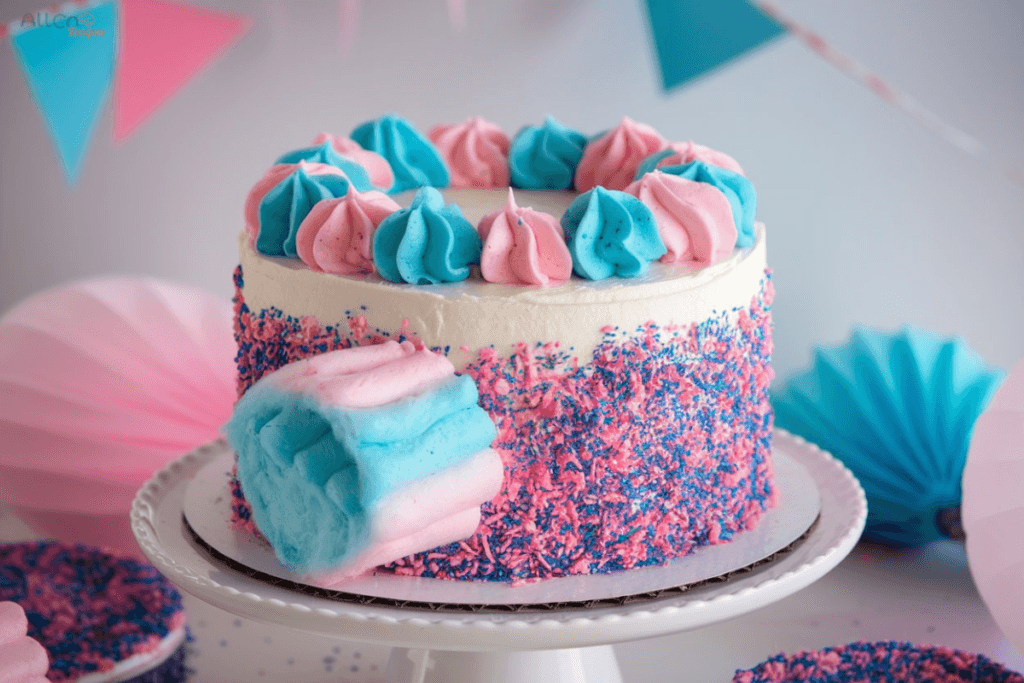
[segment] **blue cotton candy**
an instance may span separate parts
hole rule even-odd
[[[462,463],[489,446],[496,437],[496,429],[486,412],[477,405],[478,396],[475,384],[469,376],[453,376],[433,389],[380,407],[355,409],[319,404],[312,396],[285,392],[271,382],[261,380],[242,397],[223,432],[237,454],[238,475],[256,525],[269,540],[281,562],[294,570],[314,572],[337,567],[361,553],[372,541],[374,507],[405,486]]]

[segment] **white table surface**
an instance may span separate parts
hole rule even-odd
[[[1024,671],[1024,654],[1006,640],[978,596],[970,576],[962,544],[941,541],[918,549],[897,550],[862,544],[832,572],[808,588],[765,609],[734,620],[689,632],[615,646],[624,683],[727,682],[736,668],[749,668],[776,653],[820,648],[860,640],[899,640],[948,646],[985,655],[1018,671]],[[275,673],[306,665],[319,671],[318,676],[302,676],[307,683],[321,680],[345,683],[379,683],[387,651],[383,648],[305,638],[299,646],[303,651],[290,655],[280,649],[287,636],[255,622],[244,621],[186,599],[199,648],[198,667],[203,674],[195,683],[232,683],[236,681],[275,680]],[[0,541],[29,540],[33,534],[14,517],[0,508]],[[248,654],[242,658],[242,650],[262,652],[266,661]]]

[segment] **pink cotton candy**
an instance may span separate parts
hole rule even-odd
[[[300,225],[296,238],[296,250],[299,257],[312,271],[346,275],[371,275],[376,273],[372,251],[373,236],[380,223],[400,207],[396,202],[380,191],[359,192],[351,187],[347,195],[339,198],[322,200],[315,205]]]
[[[336,571],[306,575],[304,580],[314,585],[331,588],[362,574],[382,564],[426,550],[471,537],[477,530],[480,520],[480,511],[478,506],[431,524],[406,537],[371,546],[345,568]]]
[[[329,174],[347,177],[341,169],[325,164],[301,161],[297,164],[274,164],[249,192],[244,205],[244,212],[246,224],[246,231],[249,237],[250,246],[254,248],[259,234],[259,212],[260,204],[267,193],[294,172],[300,169],[311,175],[318,175]]]
[[[677,176],[656,171],[646,174],[624,190],[641,200],[653,212],[659,233],[668,250],[660,260],[666,263],[691,261],[703,265],[715,264],[731,255],[737,239],[737,232],[729,200],[721,191],[709,184],[693,181]]]
[[[388,341],[381,344],[350,348],[313,356],[290,364],[277,371],[272,378],[273,384],[287,391],[312,395],[321,403],[349,408],[365,408],[381,406],[404,397],[414,395],[442,380],[454,376],[454,366],[442,355],[425,349],[417,350],[411,342]]]
[[[647,157],[663,149],[667,143],[651,126],[636,123],[625,116],[618,126],[587,145],[575,174],[575,187],[580,192],[585,192],[599,186],[614,190],[623,190],[633,181],[640,163]]]
[[[730,156],[724,153],[705,146],[690,141],[686,142],[672,142],[667,145],[667,149],[674,152],[660,160],[656,166],[660,167],[689,164],[694,161],[699,161],[745,175],[740,165]]]
[[[339,155],[361,165],[368,173],[371,183],[376,187],[384,191],[390,190],[394,184],[393,171],[385,158],[374,152],[363,148],[351,138],[320,132],[313,141],[314,146],[321,145],[326,142],[330,142],[335,152]]]
[[[486,281],[505,284],[546,285],[554,281],[565,281],[570,278],[572,270],[572,257],[565,242],[563,229],[556,217],[528,208],[520,208],[516,204],[510,187],[506,207],[488,213],[482,218],[478,228],[483,244],[481,256],[481,272]]]
[[[15,602],[0,602],[0,683],[42,683],[47,682],[45,675],[49,668],[48,654],[43,646],[35,640],[27,636],[28,622],[23,608]]]
[[[499,453],[492,449],[484,449],[464,462],[406,486],[382,501],[374,514],[381,519],[381,532],[376,541],[382,543],[409,536],[427,524],[453,516],[467,509],[476,508],[499,493],[504,477],[504,467]],[[449,539],[445,543],[466,538],[471,534]],[[398,559],[406,555],[398,555],[385,561]],[[419,550],[426,550],[435,546],[428,546]]]
[[[438,149],[449,168],[451,188],[491,188],[508,186],[510,176],[508,162],[510,139],[500,127],[480,117],[471,117],[461,124],[436,126],[428,132],[428,136]]]
[[[368,548],[343,569],[310,575],[308,579],[317,585],[329,587],[381,565],[420,552],[470,538],[476,531],[480,521],[480,505],[492,499],[500,492],[504,479],[504,466],[499,453],[492,449],[485,449],[463,463],[405,487],[381,502],[371,513],[379,533]]]
[[[353,408],[365,408],[381,406],[404,397],[417,394],[433,384],[454,374],[454,367],[444,356],[424,349],[390,363],[350,376],[350,381],[320,388],[319,399],[324,403]]]

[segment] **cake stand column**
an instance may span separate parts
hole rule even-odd
[[[526,680],[535,683],[623,683],[612,646],[604,645],[599,647],[503,652],[465,652],[404,648],[394,648],[385,675],[385,683],[521,683]]]

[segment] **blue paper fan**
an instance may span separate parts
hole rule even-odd
[[[772,396],[776,425],[808,439],[842,460],[860,480],[868,496],[869,509],[865,538],[894,545],[915,545],[958,534],[962,476],[974,423],[1003,379],[1004,373],[985,364],[960,338],[947,339],[928,331],[907,327],[893,333],[858,326],[847,343],[815,350],[810,368],[792,377]]]

